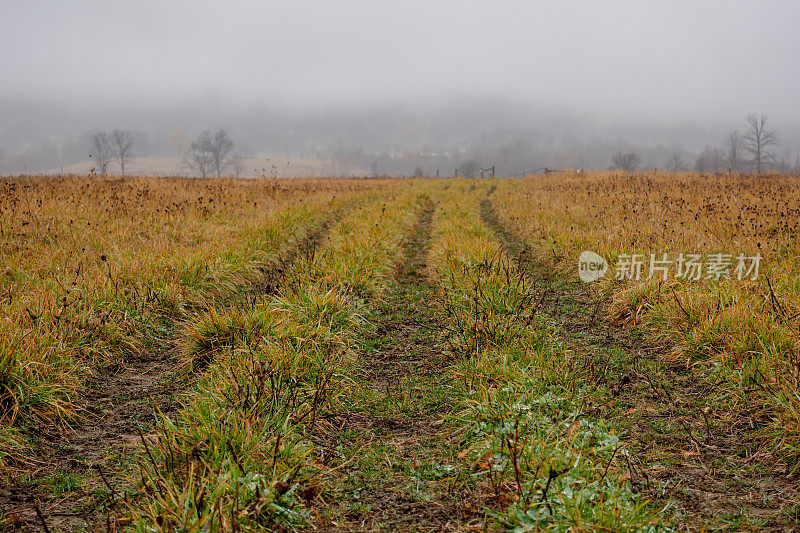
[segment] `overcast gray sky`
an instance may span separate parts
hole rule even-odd
[[[800,113],[797,90],[800,85],[800,1],[509,1],[386,1],[364,0],[319,1],[85,0],[1,0],[0,13],[0,96],[15,96],[165,103],[213,97],[240,103],[255,101],[317,107],[342,102],[435,101],[460,96],[497,96],[530,103],[645,117],[740,117],[751,111],[766,111],[775,121],[795,123]]]

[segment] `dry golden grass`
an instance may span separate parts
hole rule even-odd
[[[677,281],[672,269],[667,281],[647,280],[647,262],[641,282],[605,281],[593,287],[612,299],[611,320],[639,327],[650,339],[666,346],[670,356],[705,370],[709,376],[721,377],[738,402],[757,404],[771,422],[766,430],[775,444],[794,457],[800,454],[800,369],[798,318],[800,314],[800,249],[796,238],[800,229],[800,178],[790,175],[722,175],[600,172],[536,177],[499,183],[495,202],[505,223],[525,238],[540,261],[577,280],[577,259],[582,250],[592,250],[611,260],[613,268],[606,277],[614,277],[613,265],[619,254],[669,254],[674,261],[680,253],[733,253],[733,272],[738,254],[763,256],[758,280]]]
[[[0,427],[3,438],[11,438],[9,426],[64,422],[76,414],[79,387],[95,366],[119,362],[125,355],[163,342],[173,324],[204,301],[257,278],[265,264],[275,260],[276,254],[317,227],[327,215],[342,207],[354,193],[377,186],[376,182],[336,180],[219,180],[136,178],[91,178],[72,176],[45,178],[0,178]]]
[[[800,404],[797,348],[800,280],[795,243],[800,205],[796,176],[712,176],[609,172],[509,180],[218,180],[115,178],[0,179],[0,463],[31,503],[47,492],[44,523],[70,496],[75,508],[91,509],[98,522],[213,531],[357,523],[376,511],[422,525],[431,517],[449,524],[551,529],[656,530],[674,519],[668,506],[651,505],[635,480],[629,457],[638,457],[640,441],[657,434],[658,467],[688,460],[673,433],[706,431],[704,443],[735,465],[721,467],[738,479],[753,455],[730,445],[728,423],[749,419],[748,443],[762,439],[787,456],[800,455]],[[616,261],[621,253],[727,253],[763,256],[760,279],[721,281],[607,281],[577,288],[577,255],[586,248]],[[634,336],[588,316],[594,306],[587,293],[610,302],[607,321],[640,331],[671,363],[647,359],[648,370],[675,369],[680,360],[680,385],[661,374],[666,400],[634,388],[617,408],[614,399],[630,368],[642,369],[647,350],[623,350]],[[648,433],[633,432],[623,419],[640,417],[639,405],[665,411]],[[78,422],[65,440],[45,435],[38,446],[29,437],[64,422]],[[458,494],[486,506],[466,512],[451,505]],[[722,404],[723,416],[701,414],[706,401]],[[104,386],[114,400],[99,406],[94,392]],[[575,343],[569,327],[597,329]],[[787,489],[785,499],[768,504],[777,515],[795,492]],[[419,498],[431,514],[403,505]],[[89,421],[78,416],[83,406],[95,408]],[[703,488],[707,477],[693,477],[691,488]],[[61,480],[76,462],[80,474]],[[539,260],[530,264],[524,242]],[[696,409],[698,426],[685,424]]]

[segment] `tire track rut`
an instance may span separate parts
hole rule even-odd
[[[452,458],[445,453],[448,430],[442,418],[453,408],[447,398],[437,396],[442,366],[436,324],[439,311],[434,289],[427,277],[427,252],[435,204],[429,200],[424,204],[414,231],[404,246],[403,258],[396,272],[397,291],[387,304],[377,335],[381,340],[377,350],[364,355],[365,385],[374,391],[375,405],[366,413],[338,413],[336,435],[348,430],[360,432],[357,445],[369,454],[380,448],[385,451],[380,467],[383,478],[374,483],[364,471],[370,467],[355,462],[341,475],[356,479],[355,485],[364,484],[359,490],[358,509],[347,511],[333,522],[324,523],[322,529],[333,531],[458,531],[469,516],[465,508],[466,498],[459,494],[449,494],[446,486],[424,471],[429,465],[449,462]],[[405,398],[405,405],[414,404],[414,409],[400,408],[389,399]]]
[[[765,529],[776,531],[794,531],[800,524],[791,513],[800,503],[797,477],[788,475],[788,468],[773,456],[760,452],[760,442],[750,413],[745,410],[731,411],[713,403],[712,392],[684,364],[664,362],[660,357],[660,348],[602,319],[609,302],[595,296],[581,283],[564,280],[535,259],[525,242],[504,226],[495,212],[490,198],[481,202],[481,215],[485,224],[492,229],[503,246],[539,288],[549,293],[544,303],[546,313],[565,332],[565,340],[571,348],[592,355],[590,365],[595,384],[606,388],[609,408],[602,413],[622,428],[634,459],[629,466],[632,486],[661,506],[671,506],[681,530],[702,530],[707,522],[722,514],[745,513]]]
[[[94,488],[112,486],[114,490],[126,486],[126,481],[118,477],[128,451],[138,447],[141,441],[140,427],[151,427],[156,420],[157,413],[168,415],[180,408],[176,397],[188,388],[194,380],[187,365],[181,364],[178,345],[179,335],[163,341],[162,349],[131,354],[125,362],[102,368],[86,383],[83,401],[87,415],[76,427],[42,435],[41,442],[25,453],[25,461],[8,486],[0,489],[0,525],[23,531],[41,531],[45,529],[73,530],[103,523],[103,503],[96,501],[92,493]],[[313,230],[262,270],[262,279],[231,296],[251,298],[276,292],[284,271],[303,255],[313,254],[328,233],[329,229],[342,218],[342,212],[326,218]],[[82,478],[81,487],[62,497],[45,494],[35,481],[65,472]]]

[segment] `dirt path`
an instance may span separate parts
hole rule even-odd
[[[609,303],[598,298],[581,283],[560,279],[549,269],[535,261],[525,243],[503,227],[488,198],[482,202],[482,218],[535,284],[548,293],[544,310],[563,331],[568,344],[573,350],[590,355],[594,381],[608,396],[602,412],[621,428],[633,455],[630,471],[632,483],[659,507],[669,506],[667,513],[674,514],[680,530],[737,529],[796,530],[800,528],[798,478],[786,475],[789,469],[772,454],[762,451],[756,429],[760,426],[757,412],[744,406],[732,406],[715,398],[715,391],[683,364],[668,364],[659,355],[663,352],[629,330],[614,326],[602,318]]]
[[[365,374],[359,379],[360,392],[352,410],[338,414],[331,429],[337,444],[347,450],[345,458],[352,461],[339,474],[335,510],[322,521],[323,529],[341,531],[409,530],[420,531],[459,530],[468,518],[464,495],[455,492],[448,480],[455,460],[447,447],[448,431],[443,419],[454,403],[442,383],[439,341],[436,325],[439,314],[433,288],[426,277],[426,252],[434,206],[429,200],[424,206],[413,234],[405,244],[404,258],[396,274],[397,288],[381,311],[382,318],[372,349],[363,355]]]
[[[168,416],[179,408],[178,397],[194,382],[187,366],[181,364],[178,351],[178,334],[162,341],[161,346],[151,352],[131,354],[125,362],[101,369],[86,385],[84,396],[86,415],[80,424],[68,430],[42,435],[41,440],[25,453],[26,464],[21,467],[8,487],[0,488],[0,514],[10,526],[22,530],[41,531],[46,528],[69,531],[104,524],[106,505],[110,502],[107,493],[126,485],[125,472],[129,470],[136,455],[133,451],[141,442],[140,428],[149,428],[154,424],[158,412]],[[276,292],[283,272],[297,259],[306,254],[313,254],[331,227],[341,217],[331,216],[305,238],[299,241],[277,260],[272,268],[264,268],[262,280],[234,294],[232,298],[250,298]],[[178,323],[171,329],[179,329]]]

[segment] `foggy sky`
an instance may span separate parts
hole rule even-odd
[[[349,172],[362,172],[377,161],[381,170],[404,175],[420,167],[429,172],[471,158],[511,173],[552,165],[605,168],[616,150],[633,150],[642,155],[645,167],[662,166],[670,154],[681,152],[689,168],[704,150],[716,148],[730,131],[742,128],[747,113],[766,113],[781,142],[773,148],[774,162],[800,167],[800,75],[797,1],[647,0],[616,1],[406,0],[274,1],[216,0],[0,0],[0,173],[55,170],[69,164],[88,164],[92,131],[124,129],[136,132],[135,157],[173,157],[172,172],[180,172],[187,139],[208,128],[228,128],[241,154],[268,154],[348,163]]]
[[[767,112],[775,122],[795,122],[800,114],[797,92],[800,80],[798,4],[790,1],[593,1],[573,2],[366,0],[320,1],[213,1],[3,0],[0,8],[0,97],[40,98],[50,102],[165,103],[213,100],[240,106],[254,102],[308,109],[358,103],[447,101],[454,97],[492,96],[588,113],[681,119],[740,117],[751,111]]]

